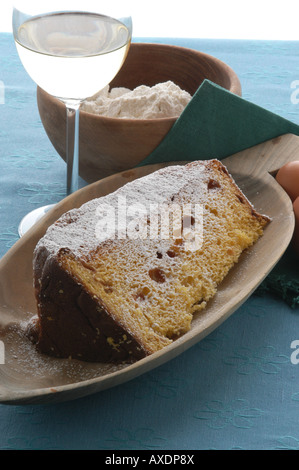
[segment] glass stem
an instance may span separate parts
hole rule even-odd
[[[66,102],[67,122],[67,133],[66,152],[67,174],[67,195],[71,194],[77,190],[79,186],[79,113],[80,101],[74,101],[70,102]]]

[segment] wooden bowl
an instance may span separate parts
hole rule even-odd
[[[141,120],[131,119],[109,118],[80,111],[80,143],[79,147],[80,157],[79,174],[86,182],[91,183],[109,175],[135,167],[142,161],[158,146],[178,118],[165,118]],[[218,59],[198,51],[182,47],[160,44],[132,43],[126,60],[118,74],[111,83],[111,88],[120,86],[133,89],[142,84],[150,86],[170,80],[193,95],[205,78],[238,95],[241,95],[241,85],[235,72],[227,65]],[[54,147],[61,157],[66,161],[66,113],[64,104],[38,87],[37,92],[37,99],[40,116],[46,132]]]

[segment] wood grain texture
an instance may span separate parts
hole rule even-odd
[[[231,315],[252,293],[277,263],[290,243],[294,229],[294,215],[291,200],[270,173],[275,173],[283,164],[298,158],[299,146],[299,138],[293,135],[285,135],[241,152],[228,158],[223,161],[239,186],[258,211],[271,217],[272,221],[267,227],[263,236],[252,248],[242,255],[240,261],[231,271],[219,287],[216,295],[205,310],[194,317],[191,330],[173,343],[160,351],[132,365],[116,367],[102,364],[88,364],[74,361],[60,360],[35,355],[32,349],[19,334],[18,326],[36,312],[36,308],[32,283],[32,254],[37,242],[49,226],[63,213],[71,208],[78,207],[88,200],[110,193],[126,183],[156,170],[166,165],[156,165],[144,167],[114,175],[81,189],[62,201],[15,244],[0,262],[0,339],[4,343],[6,356],[5,365],[0,365],[0,402],[8,404],[25,404],[54,403],[79,398],[118,385],[138,376],[160,365],[182,353],[210,333]]]
[[[80,164],[79,173],[84,180],[91,183],[115,173],[137,166],[143,160],[157,147],[176,121],[176,118],[165,118],[146,120],[107,118],[80,111]],[[111,83],[111,88],[118,87],[126,87],[132,90],[140,85],[152,86],[159,83],[170,80],[193,95],[205,78],[236,94],[241,95],[241,87],[240,82],[236,74],[229,66],[218,59],[198,51],[182,47],[160,44],[132,43],[127,58],[119,73]],[[40,116],[47,135],[59,155],[66,161],[66,115],[65,106],[57,99],[38,88],[37,93],[37,99]]]

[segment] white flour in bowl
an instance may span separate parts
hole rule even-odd
[[[180,115],[191,99],[191,95],[182,89],[171,81],[167,81],[151,87],[144,85],[139,86],[133,90],[125,88],[115,88],[109,89],[109,85],[92,97],[84,101],[81,106],[81,109],[86,112],[113,118],[148,119],[176,117]]]

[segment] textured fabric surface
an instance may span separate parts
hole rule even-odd
[[[161,451],[169,449],[299,449],[299,365],[293,360],[295,351],[290,344],[299,338],[299,309],[289,299],[289,292],[297,292],[296,278],[298,271],[292,252],[287,252],[272,274],[276,276],[275,286],[282,285],[286,296],[275,295],[268,285],[249,298],[237,312],[205,339],[172,361],[123,385],[77,401],[57,405],[16,407],[0,405],[0,449],[65,449],[144,450]],[[17,230],[19,221],[29,210],[61,200],[65,195],[66,176],[64,163],[52,147],[41,124],[36,103],[36,88],[20,64],[12,38],[9,34],[0,34],[0,256],[4,255],[18,238]],[[224,60],[238,73],[242,86],[244,99],[282,117],[296,126],[299,122],[299,106],[291,102],[291,83],[299,78],[298,42],[165,39],[152,39],[151,42],[165,42],[201,50]],[[284,278],[287,271],[288,276],[287,285]]]

